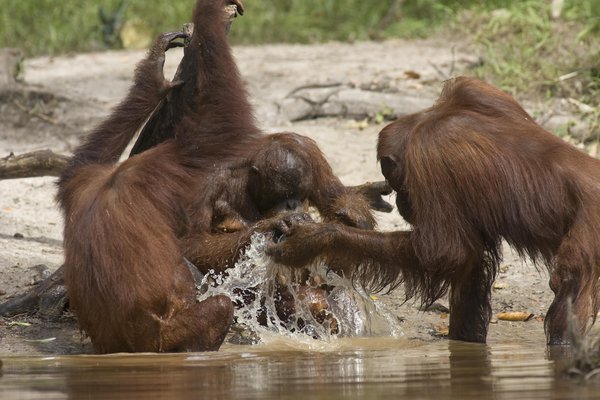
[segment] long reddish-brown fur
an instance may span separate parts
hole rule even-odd
[[[208,91],[218,98],[219,103],[206,98],[203,108],[207,113],[195,129],[180,131],[175,139],[167,141],[114,167],[114,163],[140,125],[172,86],[164,83],[162,75],[163,52],[169,47],[160,39],[138,68],[134,85],[128,96],[106,121],[98,127],[76,151],[70,164],[59,180],[58,198],[64,213],[65,279],[72,309],[77,316],[81,328],[88,333],[97,352],[142,351],[215,350],[219,348],[232,321],[233,306],[226,296],[215,296],[200,303],[196,301],[195,283],[185,263],[177,235],[181,224],[181,208],[190,187],[223,152],[219,152],[212,157],[197,151],[215,135],[219,118],[233,110],[249,107],[244,98],[238,98],[235,94],[242,90],[239,80],[229,78],[237,75],[237,68],[232,58],[223,22],[224,6],[238,2],[198,0],[194,14],[195,31],[190,44],[196,48],[196,66],[201,73],[194,71],[182,75],[187,90]]]
[[[187,258],[204,273],[210,270],[221,272],[232,266],[242,250],[248,243],[253,232],[277,218],[278,213],[284,211],[302,211],[307,204],[316,207],[325,220],[338,222],[366,229],[374,229],[375,221],[367,201],[360,192],[344,186],[335,175],[315,142],[306,137],[292,133],[280,133],[261,136],[255,140],[256,149],[234,165],[230,164],[210,174],[210,182],[206,182],[191,195],[190,202],[184,209],[189,210],[190,230],[183,238],[184,252]],[[214,228],[220,222],[217,204],[226,205],[241,223],[235,231],[229,230],[225,233]]]
[[[195,30],[190,46],[185,49],[177,85],[166,85],[162,76],[163,56],[154,49],[149,59],[138,67],[135,83],[129,95],[114,112],[75,153],[59,184],[59,200],[65,212],[65,278],[71,305],[98,352],[135,351],[201,350],[218,348],[231,321],[230,302],[222,297],[207,300],[199,305],[193,302],[193,283],[186,268],[182,268],[184,257],[191,259],[203,273],[211,269],[222,270],[231,265],[255,230],[269,230],[278,218],[262,222],[282,205],[306,200],[317,206],[327,220],[340,220],[348,224],[372,228],[374,221],[367,202],[359,192],[341,185],[313,140],[294,134],[264,135],[255,125],[248,99],[222,28],[223,10],[208,0],[198,0],[194,15]],[[174,134],[162,143],[131,158],[117,167],[113,165],[134,133],[168,93],[169,122],[157,125],[172,127]],[[250,222],[237,232],[216,235],[211,224],[218,200]],[[282,170],[283,192],[277,196],[253,188],[278,170]],[[284,163],[296,157],[309,171],[299,177],[305,188],[299,192],[291,178],[296,172]],[[222,171],[230,171],[236,179],[218,181]],[[271,157],[276,155],[283,161],[270,165]],[[147,82],[149,73],[158,80]],[[161,73],[156,73],[158,59]]]
[[[192,154],[193,164],[210,172],[202,176],[197,176],[182,205],[191,225],[188,233],[183,235],[184,253],[203,273],[210,269],[221,271],[231,266],[255,230],[262,229],[254,224],[277,213],[283,205],[306,201],[317,208],[326,220],[372,229],[376,224],[368,202],[361,192],[344,186],[334,174],[326,159],[314,141],[304,136],[293,133],[264,134],[256,125],[252,108],[229,47],[220,46],[219,41],[211,39],[211,32],[203,32],[203,40],[192,44],[184,50],[184,57],[180,65],[180,76],[186,83],[171,90],[164,114],[169,116],[175,139]],[[225,203],[248,223],[236,232],[224,234],[214,231],[212,223],[217,201]],[[138,151],[143,151],[157,140],[169,136],[161,134],[159,138],[151,137],[157,133],[151,130],[139,142]],[[292,157],[296,159],[296,166],[286,165]],[[282,191],[275,193],[275,186],[282,186]]]
[[[491,289],[501,258],[501,240],[505,240],[522,255],[546,266],[550,273],[550,286],[556,296],[546,315],[545,326],[548,345],[566,343],[567,311],[569,302],[583,332],[597,313],[600,269],[600,161],[587,155],[541,128],[513,98],[500,90],[479,80],[461,77],[447,82],[439,99],[431,108],[399,119],[382,130],[379,138],[378,153],[383,173],[396,193],[399,212],[413,227],[413,231],[385,233],[362,232],[337,226],[317,226],[306,223],[292,228],[287,241],[270,249],[276,259],[287,264],[299,263],[318,256],[344,260],[350,268],[362,264],[355,277],[380,288],[388,284],[406,283],[408,296],[420,295],[424,302],[433,302],[450,288],[450,338],[485,343],[491,311],[490,301]]]

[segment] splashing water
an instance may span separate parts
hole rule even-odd
[[[234,315],[237,323],[245,326],[257,334],[262,341],[277,335],[301,339],[308,337],[328,341],[345,336],[390,336],[397,337],[402,335],[397,318],[381,303],[374,300],[362,288],[354,287],[350,281],[330,271],[323,264],[307,266],[313,276],[317,275],[323,278],[323,282],[330,290],[326,292],[327,319],[319,321],[311,311],[309,297],[301,295],[302,285],[293,282],[294,271],[287,267],[276,264],[264,253],[269,239],[264,234],[256,233],[251,237],[251,242],[233,268],[227,269],[224,274],[217,274],[212,270],[205,276],[200,286],[200,301],[216,294],[228,295],[237,304],[245,304],[237,308]],[[282,320],[278,314],[276,304],[281,298],[281,290],[276,290],[276,282],[287,287],[286,293],[292,294],[295,307],[295,316],[288,321]],[[261,315],[262,325],[258,322]]]

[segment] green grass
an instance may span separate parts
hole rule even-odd
[[[392,36],[409,37],[424,37],[429,35],[453,15],[456,9],[481,3],[496,7],[511,3],[501,0],[474,1],[448,0],[310,0],[246,0],[247,16],[236,21],[232,39],[237,43],[291,42],[315,42],[331,40],[355,40],[378,39]],[[118,30],[120,25],[101,22],[98,9],[102,8],[110,14],[118,10],[121,0],[3,0],[3,6],[0,10],[0,46],[22,47],[30,55],[65,53],[63,52],[93,50],[105,47],[119,47],[119,42],[102,36],[102,31]],[[189,20],[194,0],[127,0],[123,21],[137,21],[136,25],[143,33],[152,37],[163,31],[176,29]]]
[[[110,24],[103,24],[99,15],[100,7],[104,8],[111,15],[117,10],[121,0],[11,0],[3,0],[3,6],[0,12],[0,47],[21,47],[28,55],[51,54],[95,50],[111,47],[119,47],[118,41],[110,40],[106,42],[103,36],[103,29],[111,28]],[[152,35],[162,31],[177,28],[190,17],[190,2],[184,1],[142,0],[133,0],[129,2],[123,19],[138,18],[144,21]],[[118,30],[118,26],[112,27]]]
[[[411,38],[453,34],[466,45],[476,46],[475,50],[481,54],[483,63],[472,72],[489,80],[511,92],[528,93],[544,96],[562,95],[577,98],[591,105],[600,106],[600,0],[566,0],[562,16],[557,19],[550,18],[550,0],[369,0],[245,0],[247,14],[235,22],[231,37],[234,43],[300,42],[305,43],[335,40],[347,41],[381,39],[393,37]],[[137,41],[142,45],[160,32],[176,29],[189,20],[194,0],[128,0],[122,18],[112,22],[100,19],[99,11],[102,7],[107,15],[113,15],[123,0],[4,0],[0,12],[0,47],[21,47],[27,55],[54,54],[122,47],[119,34],[123,24],[135,27],[128,30],[146,41]]]
[[[517,1],[507,8],[492,10],[479,7],[463,10],[457,14],[454,24],[456,33],[469,36],[479,48],[483,62],[473,72],[477,75],[494,83],[509,92],[547,97],[556,96],[573,97],[596,107],[600,106],[600,0],[567,1],[562,16],[556,20],[552,18],[548,2],[533,0]]]

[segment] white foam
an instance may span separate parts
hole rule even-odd
[[[337,321],[337,333],[333,333],[327,321],[322,324],[316,320],[306,304],[298,299],[297,284],[291,283],[293,272],[289,268],[274,263],[265,253],[267,242],[265,235],[257,233],[252,236],[250,244],[233,268],[228,268],[224,274],[216,274],[212,271],[204,277],[201,288],[206,291],[199,297],[199,301],[216,294],[224,294],[230,297],[234,302],[251,303],[234,311],[237,323],[245,325],[257,333],[263,343],[283,340],[290,337],[302,347],[319,345],[314,339],[326,342],[336,341],[340,337],[371,336],[387,336],[398,337],[403,335],[396,317],[380,302],[374,299],[361,288],[355,288],[349,280],[330,271],[323,265],[312,265],[308,267],[313,275],[317,274],[324,278],[323,283],[334,287],[326,298],[329,305],[328,310]],[[293,321],[287,323],[279,318],[275,307],[276,299],[275,283],[278,275],[282,276],[295,300],[296,313]],[[266,313],[266,326],[259,325],[256,317],[261,311]],[[248,296],[242,297],[241,290],[254,293],[255,297],[254,301],[249,301]]]

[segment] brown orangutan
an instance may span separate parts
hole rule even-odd
[[[97,128],[75,152],[70,164],[60,177],[58,199],[64,213],[65,280],[71,308],[76,315],[80,326],[90,336],[95,350],[99,353],[153,351],[218,350],[233,320],[233,305],[227,296],[214,296],[198,304],[194,279],[185,262],[178,237],[181,225],[182,204],[191,184],[206,174],[214,159],[200,156],[195,150],[204,144],[205,132],[188,131],[116,166],[113,165],[131,138],[133,130],[137,129],[169,91],[182,85],[165,81],[162,72],[165,50],[171,46],[172,40],[184,34],[176,33],[161,36],[137,70],[134,84],[128,96],[106,121]],[[199,0],[194,11],[195,30],[190,44],[198,49],[197,67],[203,71],[194,82],[186,82],[186,87],[203,92],[210,92],[225,103],[215,105],[219,110],[223,107],[233,110],[246,107],[244,100],[227,102],[220,94],[238,92],[237,81],[228,78],[238,73],[226,39],[225,8],[235,4],[242,11],[242,5],[234,0]],[[208,118],[202,128],[209,128],[214,121]]]
[[[88,139],[87,152],[111,151],[103,159],[114,163],[126,143],[155,107],[159,107],[143,130],[132,153],[133,159],[161,143],[176,143],[190,152],[189,157],[180,159],[189,167],[200,166],[193,170],[193,179],[186,181],[189,191],[173,202],[174,232],[181,244],[183,255],[196,264],[203,273],[213,270],[220,272],[231,266],[256,230],[265,228],[264,220],[283,210],[294,210],[309,204],[316,206],[325,219],[365,228],[373,228],[375,222],[368,207],[388,212],[392,209],[380,196],[389,193],[387,186],[379,183],[345,188],[333,174],[325,158],[312,140],[293,133],[264,135],[255,127],[251,108],[228,47],[219,45],[205,29],[199,29],[185,52],[176,77],[178,84],[170,84],[168,91],[154,101],[141,89],[153,90],[153,81],[144,81],[144,73],[138,74],[132,93],[99,131],[100,140]],[[32,293],[0,307],[4,314],[18,312],[21,303],[31,309],[45,293]],[[57,283],[61,281],[61,269],[54,276]],[[214,65],[207,66],[213,60],[222,69],[217,72]],[[113,140],[111,146],[104,146],[102,140]],[[207,81],[222,70],[226,71],[211,81]],[[218,85],[219,80],[227,79],[226,85]],[[212,52],[208,59],[202,55],[206,51]],[[163,82],[162,71],[158,83],[159,87]],[[121,132],[113,139],[110,132]],[[195,20],[196,26],[204,21]]]
[[[211,171],[203,176],[197,176],[187,198],[182,203],[182,220],[181,241],[185,257],[203,273],[211,271],[219,273],[232,266],[248,244],[253,233],[264,226],[264,220],[282,211],[297,211],[307,205],[316,207],[324,219],[371,230],[376,224],[369,207],[390,211],[380,195],[386,193],[385,187],[375,186],[345,187],[335,175],[316,144],[309,138],[294,133],[265,134],[256,127],[252,110],[237,70],[224,73],[228,80],[228,87],[212,87],[208,90],[197,90],[195,82],[204,80],[206,73],[202,58],[204,50],[224,58],[232,59],[229,48],[215,47],[209,39],[186,47],[177,75],[186,83],[173,89],[153,118],[141,133],[132,153],[144,152],[161,142],[184,137],[203,138],[195,143],[190,143],[198,160],[210,164]],[[289,216],[280,223],[294,220]]]
[[[383,129],[379,136],[378,153],[383,173],[396,193],[398,210],[413,227],[413,231],[381,233],[360,230],[333,224],[316,224],[306,221],[287,227],[286,240],[268,250],[278,262],[291,265],[304,265],[313,258],[320,257],[342,266],[358,280],[377,289],[405,282],[408,298],[418,294],[425,303],[431,303],[450,289],[450,338],[485,343],[491,312],[491,288],[501,260],[501,240],[506,240],[519,254],[547,267],[550,274],[550,287],[556,295],[545,318],[547,344],[565,344],[569,303],[583,333],[597,314],[600,283],[600,161],[585,154],[540,127],[514,99],[500,90],[479,80],[461,77],[447,82],[438,101],[429,109],[401,118]]]
[[[364,229],[372,229],[376,224],[369,207],[372,202],[367,201],[360,190],[343,186],[332,170],[314,141],[306,137],[291,133],[270,134],[257,138],[258,148],[254,154],[249,154],[249,158],[236,165],[213,171],[208,182],[192,194],[191,201],[184,209],[189,210],[190,232],[182,238],[185,256],[204,273],[210,270],[221,272],[232,266],[243,248],[248,244],[256,223],[284,211],[306,211],[308,205],[315,206],[325,220],[339,222]]]
[[[193,203],[188,206],[190,227],[182,242],[185,256],[203,273],[222,273],[233,265],[261,221],[283,212],[304,212],[310,204],[317,208],[324,220],[336,222],[371,230],[376,224],[368,206],[383,210],[381,195],[387,191],[386,185],[364,185],[360,187],[344,187],[335,176],[316,144],[309,138],[291,133],[263,135],[258,152],[239,165],[215,171],[210,175],[210,182],[193,196]],[[289,323],[295,315],[296,300],[289,290],[288,285],[299,286],[299,300],[309,303],[316,320],[324,320],[327,292],[321,285],[308,285],[309,275],[308,270],[296,275],[294,282],[275,282],[275,306],[280,319]],[[255,297],[244,291],[244,296],[250,296],[253,302]]]
[[[75,153],[71,164],[60,177],[58,198],[65,213],[65,279],[71,306],[78,318],[81,328],[89,333],[96,352],[139,351],[213,350],[219,347],[232,320],[232,304],[225,296],[217,296],[196,304],[194,283],[184,258],[190,251],[179,242],[189,243],[201,233],[193,229],[191,238],[186,236],[187,205],[198,203],[198,192],[211,192],[210,185],[216,166],[227,166],[249,158],[260,161],[259,152],[272,140],[254,126],[250,107],[226,39],[222,15],[224,6],[234,4],[241,10],[240,2],[214,2],[199,0],[194,13],[194,33],[181,64],[180,83],[162,83],[162,58],[153,65],[160,74],[161,84],[146,80],[148,62],[140,66],[135,84],[128,97],[106,122],[99,127]],[[316,172],[306,180],[318,189],[305,188],[327,218],[330,199],[334,201],[333,217],[361,226],[373,227],[373,221],[366,201],[355,191],[343,188],[314,144],[308,144],[308,158],[300,159]],[[115,167],[114,163],[131,137],[132,127],[138,127],[170,90],[172,124],[175,136]],[[192,261],[213,262],[212,268],[230,265],[255,230],[268,230],[281,220],[263,221],[247,229],[225,236],[205,235],[193,245]],[[259,213],[267,197],[259,198],[253,193]],[[287,204],[304,193],[285,193]],[[168,87],[158,96],[152,96],[157,87]],[[294,182],[289,182],[286,189],[294,188]],[[260,214],[250,221],[258,223]],[[154,49],[150,54],[158,60]]]

